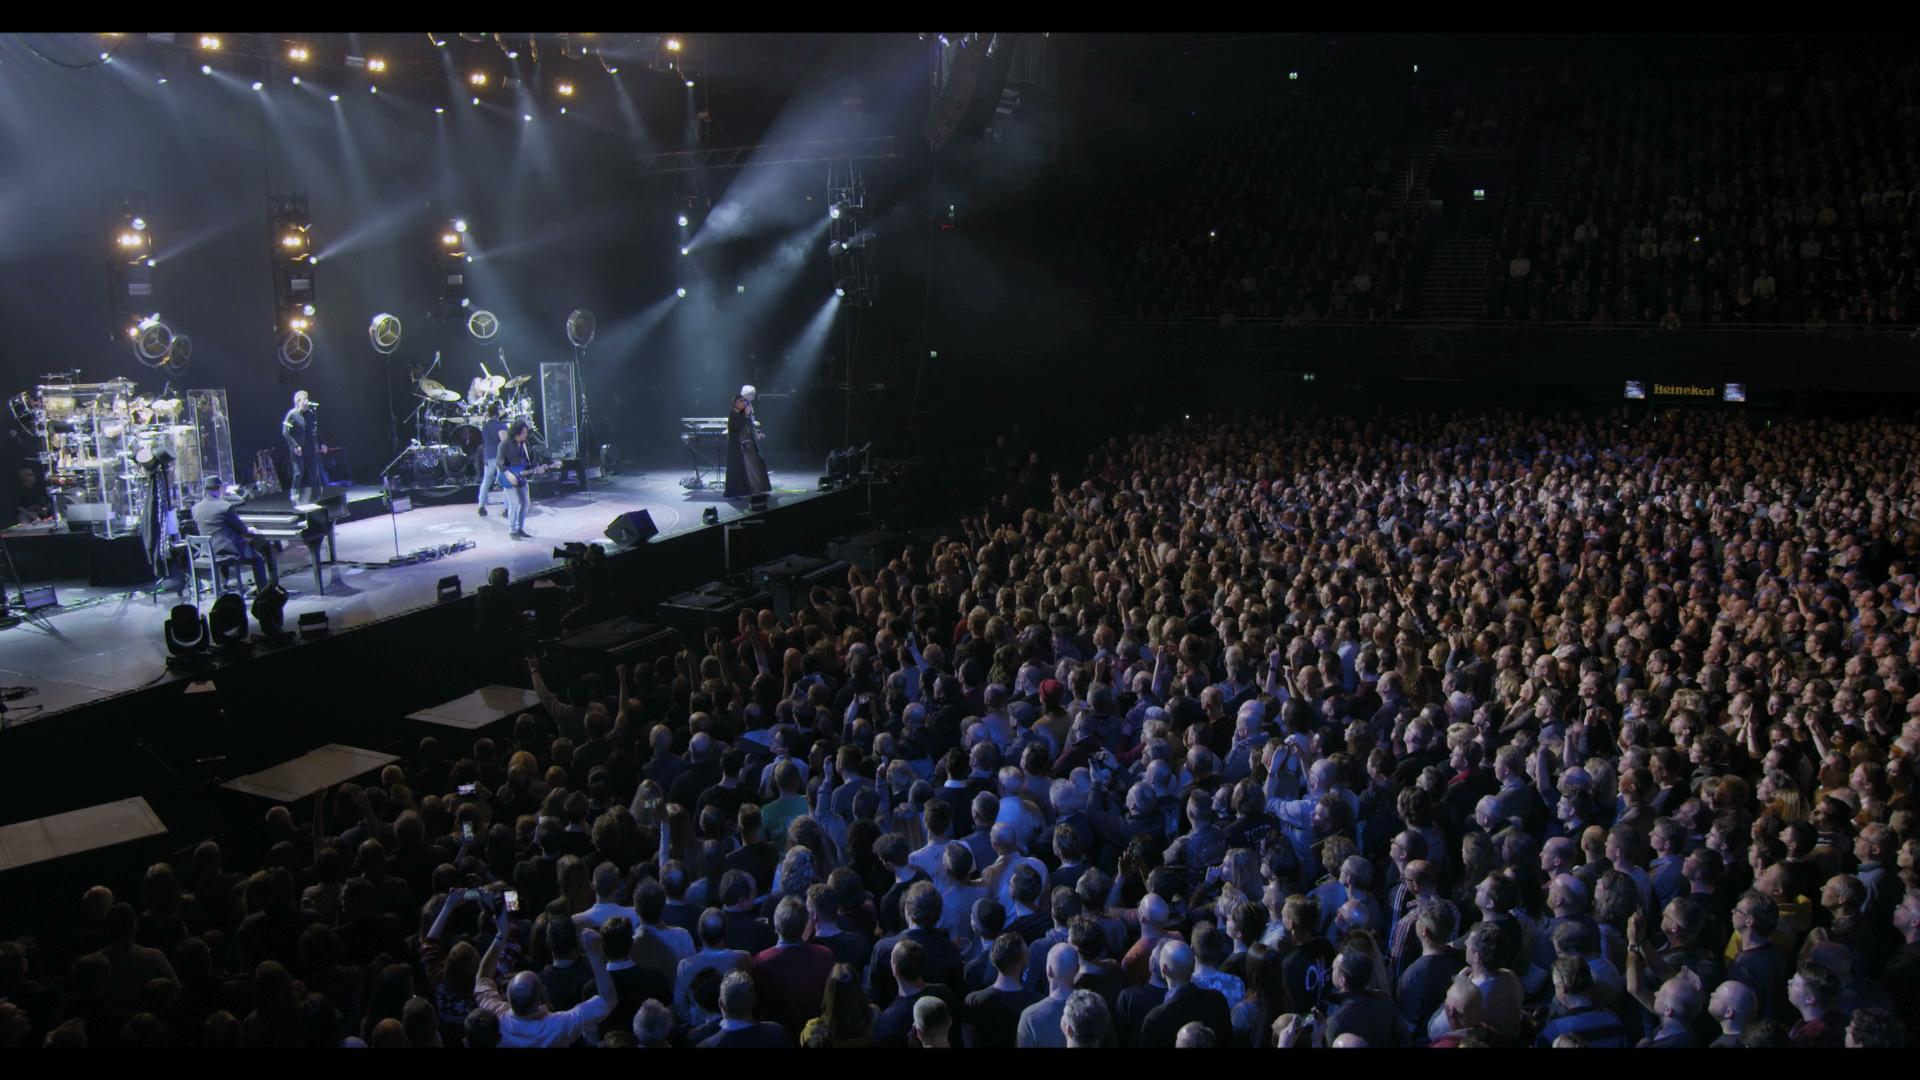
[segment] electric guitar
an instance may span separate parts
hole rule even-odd
[[[541,465],[535,466],[508,464],[501,478],[510,486],[517,486],[532,477],[537,476],[561,467],[558,462],[549,462]]]

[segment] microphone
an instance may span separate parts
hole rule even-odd
[[[317,401],[309,400],[307,404],[309,408],[318,408],[320,404]]]

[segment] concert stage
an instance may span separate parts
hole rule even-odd
[[[325,594],[317,593],[306,547],[290,542],[279,555],[280,581],[290,594],[285,623],[291,631],[303,613],[325,612],[332,636],[437,605],[439,581],[457,574],[464,594],[470,596],[494,567],[505,566],[516,582],[559,568],[552,549],[569,541],[608,544],[604,531],[618,513],[647,509],[660,532],[648,546],[703,530],[702,511],[715,507],[722,523],[744,516],[745,509],[723,499],[718,488],[690,491],[679,486],[685,470],[630,472],[535,499],[526,520],[530,540],[510,540],[502,496],[496,492],[487,518],[478,517],[472,497],[423,505],[392,515],[382,513],[377,489],[355,489],[348,495],[354,518],[335,526],[338,564],[323,567]],[[29,696],[5,703],[4,726],[10,733],[129,692],[179,681],[166,667],[167,651],[160,628],[170,608],[181,601],[169,587],[154,597],[150,590],[92,585],[71,579],[53,582],[62,608],[41,612],[0,634],[0,686],[30,688]],[[817,472],[774,471],[768,512],[770,526],[782,509],[816,499]],[[712,529],[711,552],[700,550],[707,580],[721,575],[722,530]],[[467,543],[474,546],[442,557],[389,566],[395,556]],[[774,535],[752,535],[753,553],[770,550]],[[781,533],[780,529],[756,528],[733,537],[737,549],[747,534]],[[211,606],[211,596],[203,593],[202,610]]]

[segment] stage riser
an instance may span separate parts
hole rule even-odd
[[[406,714],[490,682],[525,684],[525,664],[500,657],[476,632],[475,602],[470,589],[466,598],[371,623],[222,669],[214,675],[222,716],[211,716],[205,695],[183,696],[184,683],[171,681],[0,733],[0,823],[29,819],[133,795],[144,795],[158,807],[181,807],[175,792],[195,786],[191,760],[216,752],[229,758],[210,767],[221,780],[273,764],[332,741],[408,754],[414,726],[401,720]],[[720,528],[703,528],[609,554],[607,579],[619,613],[649,620],[661,600],[724,575]],[[856,491],[821,495],[765,513],[766,524],[738,531],[733,538],[735,568],[790,552],[816,553],[866,507],[864,495]],[[534,607],[531,576],[512,585],[516,607]],[[138,745],[145,739],[178,775],[172,775]],[[742,554],[742,537],[750,537],[758,559]],[[162,609],[149,617],[157,636],[164,616]]]

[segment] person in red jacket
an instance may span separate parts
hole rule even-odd
[[[796,1042],[806,1022],[816,1015],[836,959],[830,948],[804,940],[809,919],[805,903],[792,896],[783,899],[776,909],[773,921],[779,942],[755,956],[750,970],[760,1007],[758,1012],[764,1020],[780,1024]]]

